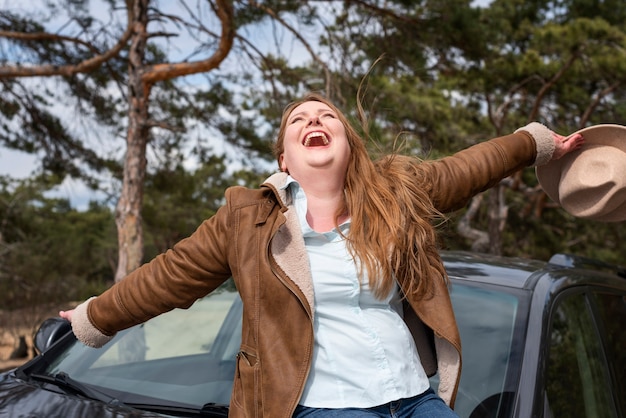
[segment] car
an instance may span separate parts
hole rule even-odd
[[[626,410],[626,269],[571,255],[557,254],[547,262],[463,252],[443,252],[442,256],[451,282],[451,295],[463,345],[462,373],[455,409],[461,417],[476,418],[499,417],[625,417]],[[177,309],[119,333],[109,344],[99,349],[90,348],[76,341],[67,322],[57,317],[45,320],[34,339],[41,354],[22,366],[0,375],[0,417],[186,417],[193,416],[226,417],[241,338],[242,305],[233,282],[230,280],[187,310]],[[435,389],[438,383],[435,375],[431,382]]]

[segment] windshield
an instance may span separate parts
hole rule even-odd
[[[206,297],[199,300],[188,310],[177,309],[157,317],[143,324],[121,332],[109,343],[98,350],[76,342],[53,361],[44,373],[52,375],[64,373],[76,381],[93,386],[125,403],[151,405],[187,405],[200,409],[207,404],[228,405],[232,388],[236,357],[241,339],[241,303],[233,283],[229,281]]]
[[[175,310],[118,334],[110,343],[99,349],[90,348],[76,342],[55,358],[43,372],[50,375],[66,374],[73,381],[87,385],[124,403],[138,405],[144,409],[150,409],[150,405],[183,405],[199,409],[210,404],[228,405],[232,388],[236,355],[240,347],[242,306],[232,280],[206,297],[199,300],[188,310]],[[463,346],[463,369],[455,409],[461,417],[491,417],[495,411],[506,411],[512,400],[518,378],[527,311],[525,294],[518,290],[454,280],[451,295]],[[431,382],[436,390],[438,382],[435,376]]]
[[[525,294],[518,290],[500,286],[479,285],[467,282],[455,281],[452,286],[451,297],[462,341],[463,358],[461,379],[454,410],[462,417],[477,417],[508,416],[505,412],[511,407],[519,374],[527,314]],[[434,378],[432,382],[435,388],[438,380]]]

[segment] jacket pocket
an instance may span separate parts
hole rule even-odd
[[[244,410],[247,417],[262,417],[262,399],[260,387],[260,364],[255,350],[249,347],[243,345],[237,355],[235,378],[233,389],[233,402],[235,406]]]

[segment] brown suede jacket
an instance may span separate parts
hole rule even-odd
[[[197,299],[212,291],[229,277],[233,277],[244,304],[242,337],[230,407],[230,417],[291,417],[302,393],[311,363],[313,348],[314,295],[308,259],[296,214],[286,193],[282,188],[287,174],[279,173],[270,177],[259,189],[231,188],[226,191],[226,204],[212,217],[204,222],[193,235],[135,271],[98,297],[81,304],[74,312],[72,326],[78,339],[91,346],[102,346],[117,332],[177,307],[188,307]],[[554,149],[554,141],[549,130],[540,124],[532,123],[516,133],[481,143],[449,157],[425,163],[433,185],[430,194],[437,208],[444,213],[461,208],[474,195],[496,184],[503,178],[524,167],[549,161]],[[406,299],[405,319],[414,336],[423,365],[428,375],[438,372],[440,376],[439,394],[450,406],[454,405],[461,370],[461,343],[447,287],[444,283],[437,282],[434,296],[425,300]]]

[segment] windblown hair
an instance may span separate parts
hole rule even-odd
[[[370,158],[364,140],[349,122],[345,115],[329,100],[318,94],[311,93],[299,100],[291,103],[284,110],[277,139],[274,145],[274,155],[278,160],[284,149],[284,138],[288,118],[294,108],[305,102],[316,101],[326,104],[335,112],[344,126],[351,153],[346,176],[344,207],[339,208],[336,219],[343,213],[350,213],[351,225],[346,238],[349,250],[356,261],[360,273],[364,267],[369,275],[369,284],[376,296],[382,298],[390,292],[396,278],[405,294],[415,294],[423,297],[431,294],[433,281],[440,280],[447,282],[447,276],[438,253],[437,240],[434,223],[441,215],[434,207],[428,193],[432,186],[423,172],[422,163],[418,158],[392,154],[375,161]],[[364,113],[360,105],[358,110],[362,124],[367,122]]]

